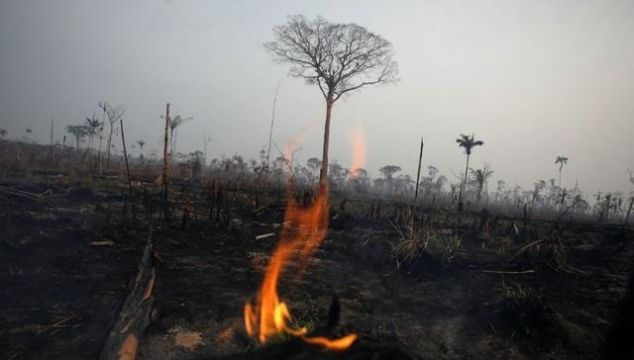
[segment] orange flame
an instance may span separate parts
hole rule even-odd
[[[260,342],[265,343],[277,334],[288,334],[293,336],[300,337],[308,343],[319,345],[332,350],[346,350],[356,339],[356,335],[352,334],[333,340],[323,337],[307,337],[308,329],[303,327],[297,329],[290,327],[287,323],[292,317],[287,305],[281,301],[277,292],[277,284],[282,271],[295,258],[299,259],[298,266],[304,269],[309,259],[325,237],[328,225],[328,191],[327,186],[321,185],[316,199],[313,204],[305,208],[300,207],[293,196],[288,196],[288,201],[285,213],[285,219],[280,241],[272,256],[258,294],[255,303],[247,302],[244,307],[244,319],[246,331],[250,336],[257,337]]]
[[[366,144],[364,134],[362,127],[359,125],[348,132],[348,136],[352,147],[352,161],[351,166],[349,170],[350,177],[353,178],[357,177],[359,174],[358,170],[362,168],[365,164],[366,160]]]

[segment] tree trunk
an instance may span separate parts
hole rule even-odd
[[[132,188],[130,174],[130,170],[128,161],[127,152],[124,133],[123,122],[121,118],[120,121],[120,127],[121,131],[122,143],[124,154],[124,156],[126,167],[128,184],[129,188],[130,195],[132,198]],[[134,215],[134,210],[133,213]]]
[[[464,179],[461,187],[460,187],[458,203],[458,210],[462,212],[463,206],[463,195],[466,184],[468,173],[470,154],[467,154],[467,159],[466,163]]]
[[[102,151],[103,133],[105,122],[105,117],[106,113],[104,108],[102,119],[102,121],[100,125],[99,144],[98,163],[98,167],[99,175],[102,175],[103,171],[102,164]]]
[[[323,150],[322,161],[320,175],[320,180],[319,182],[321,186],[327,186],[328,182],[328,163],[329,133],[330,124],[332,108],[334,102],[331,96],[325,100],[327,105],[326,112],[325,127],[324,131]]]
[[[166,106],[165,122],[164,143],[164,147],[163,151],[164,159],[162,178],[163,192],[163,208],[165,220],[169,226],[170,220],[169,214],[168,191],[168,182],[169,162],[168,151],[170,124],[169,108],[170,106],[168,102]]]
[[[108,146],[107,152],[106,165],[106,169],[109,169],[110,158],[111,154],[111,143],[113,131],[113,123],[114,122],[110,121],[110,127],[109,136],[107,142],[107,148]]]
[[[421,137],[421,143],[419,155],[418,165],[416,182],[415,189],[414,206],[416,206],[418,195],[420,176],[423,148],[424,146],[423,137]]]
[[[280,82],[278,81],[273,101],[272,110],[272,115],[269,134],[267,151],[266,160],[267,164],[270,164],[270,156],[272,141],[272,136],[275,117],[276,104],[280,86]]]
[[[53,157],[53,149],[54,143],[53,145],[54,139],[54,118],[52,119],[51,120],[50,139],[50,144],[49,157],[52,161]]]

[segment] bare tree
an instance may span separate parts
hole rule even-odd
[[[363,27],[352,23],[344,24],[331,23],[320,17],[310,21],[301,15],[294,15],[289,17],[286,25],[276,26],[273,30],[277,40],[265,43],[265,47],[273,56],[276,61],[290,64],[290,76],[302,78],[310,85],[317,85],[326,101],[326,114],[320,180],[321,185],[327,185],[329,131],[333,105],[341,96],[369,85],[391,82],[396,80],[398,74],[397,63],[393,59],[393,49],[391,43],[380,36],[370,32]]]
[[[114,129],[116,122],[120,120],[124,113],[125,113],[126,109],[123,105],[119,105],[113,108],[108,102],[99,103],[99,105],[103,110],[108,119],[109,127],[109,133],[107,143],[107,149],[106,168],[109,168],[110,158],[112,146],[112,137]]]

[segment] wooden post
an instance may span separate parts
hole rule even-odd
[[[106,112],[106,108],[104,104],[103,107],[102,121],[100,125],[100,134],[98,158],[98,169],[100,177],[103,173],[103,165],[102,167],[103,159],[102,152],[103,134],[105,123]],[[101,107],[101,102],[100,105]]]
[[[128,183],[129,188],[130,196],[132,196],[132,188],[130,174],[130,170],[128,161],[127,152],[124,133],[123,122],[121,118],[120,120],[120,124],[121,132],[122,142],[124,153],[125,162],[126,166]]]
[[[417,174],[415,189],[414,203],[411,207],[411,210],[410,219],[411,217],[409,233],[412,234],[414,230],[416,214],[417,214],[416,210],[418,194],[419,190],[420,175],[422,158],[424,142],[423,143],[423,138],[421,135],[421,142],[419,156]]]
[[[422,158],[424,144],[423,139],[421,135],[420,151],[419,155],[418,166],[416,182],[415,190],[414,205],[416,205],[417,201],[419,186],[420,175]]]
[[[53,145],[54,139],[54,118],[52,118],[51,121],[50,140],[50,158],[52,161],[53,157],[53,149],[54,143]]]
[[[523,224],[522,231],[521,235],[522,239],[525,239],[527,235],[528,231],[528,227],[529,217],[527,207],[527,203],[524,203],[523,212]]]
[[[165,123],[164,144],[164,149],[163,153],[164,157],[164,162],[162,178],[163,192],[163,207],[165,220],[169,226],[170,220],[169,212],[168,191],[168,181],[169,163],[168,152],[169,140],[170,122],[170,118],[169,111],[170,105],[168,102],[166,105]]]

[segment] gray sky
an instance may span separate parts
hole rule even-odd
[[[424,166],[432,164],[450,178],[464,168],[464,155],[455,142],[459,133],[474,134],[486,144],[473,150],[472,167],[480,167],[487,160],[495,172],[491,187],[497,179],[527,187],[538,179],[557,178],[556,155],[566,155],[570,160],[564,171],[564,185],[573,187],[576,179],[585,192],[629,190],[626,169],[633,169],[634,94],[634,2],[601,0],[381,1],[217,1],[139,0],[135,1],[3,0],[0,4],[0,126],[7,129],[11,138],[22,136],[28,126],[39,141],[47,141],[51,117],[56,118],[56,138],[62,138],[65,125],[79,123],[96,110],[98,100],[127,105],[125,120],[127,140],[146,139],[146,150],[157,149],[162,128],[160,117],[166,101],[172,102],[173,113],[196,118],[181,127],[176,150],[184,152],[202,149],[201,137],[206,134],[215,139],[208,149],[209,158],[239,153],[250,159],[266,144],[273,96],[277,83],[281,80],[274,137],[280,146],[311,124],[316,124],[297,155],[301,161],[320,154],[324,105],[320,91],[286,75],[288,67],[273,62],[261,44],[272,39],[272,26],[284,23],[289,14],[322,15],[331,22],[355,22],[387,38],[395,46],[401,81],[395,85],[367,88],[335,104],[331,137],[331,157],[346,167],[350,161],[349,129],[362,125],[367,139],[367,167],[374,177],[382,165],[395,164],[414,175],[420,136],[425,135]]]

